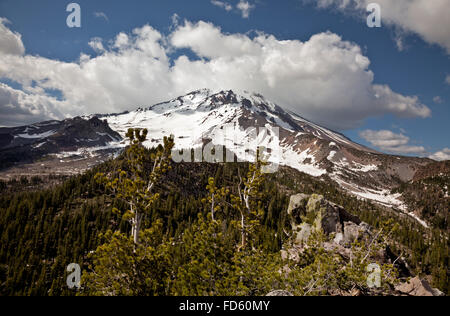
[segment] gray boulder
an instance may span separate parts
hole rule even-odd
[[[437,289],[432,288],[430,284],[426,280],[422,280],[418,277],[415,277],[408,282],[400,285],[396,287],[397,291],[405,295],[414,296],[445,296],[442,292]]]
[[[370,236],[370,232],[368,224],[362,223],[358,225],[352,222],[345,222],[344,225],[344,230],[343,237],[341,243],[343,245],[347,246],[351,246],[353,242]]]
[[[288,212],[290,218],[292,229],[296,235],[296,243],[302,243],[307,241],[312,232],[322,230],[328,235],[333,233],[336,234],[336,241],[339,243],[348,244],[361,237],[362,234],[368,232],[369,228],[367,224],[361,222],[357,217],[352,215],[339,206],[326,200],[323,196],[314,194],[312,195],[299,194],[291,196]]]

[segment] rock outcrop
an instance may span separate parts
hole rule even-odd
[[[445,296],[442,292],[437,289],[432,288],[430,284],[425,280],[420,279],[419,277],[415,277],[408,282],[402,284],[396,287],[397,291],[404,295],[413,296]]]
[[[313,231],[322,230],[328,235],[335,234],[335,243],[345,247],[350,247],[354,241],[363,238],[369,238],[371,234],[369,225],[363,222],[357,217],[349,213],[339,206],[326,200],[323,196],[313,194],[312,196],[302,194],[292,196],[290,202],[288,210],[288,214],[291,220],[292,231],[296,234],[296,242],[299,244],[306,242]]]
[[[289,247],[282,250],[282,258],[298,261],[302,253],[307,247],[307,242],[312,233],[320,230],[330,237],[323,245],[323,250],[337,253],[346,260],[350,260],[353,256],[352,251],[352,244],[356,241],[366,241],[368,245],[377,236],[372,228],[357,217],[349,213],[341,207],[333,203],[328,201],[322,196],[314,194],[312,195],[298,194],[291,197],[288,212],[293,234],[293,242]],[[408,282],[402,283],[388,293],[382,292],[379,293],[374,290],[373,295],[398,295],[421,296],[441,296],[444,294],[437,289],[433,289],[428,282],[417,277],[415,277]],[[407,263],[392,252],[388,245],[383,249],[379,250],[373,259],[382,264],[394,264],[399,273],[399,277],[405,279],[414,277],[408,267]],[[355,295],[355,293],[346,293],[336,292],[336,295]],[[286,271],[290,269],[285,267]]]

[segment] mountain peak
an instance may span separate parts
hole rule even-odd
[[[128,128],[148,128],[150,138],[145,145],[149,147],[156,146],[162,142],[164,136],[175,135],[176,149],[198,148],[210,141],[216,145],[222,145],[233,151],[239,159],[245,159],[247,150],[245,144],[251,143],[254,128],[265,128],[271,143],[278,143],[280,147],[280,163],[316,177],[327,176],[355,195],[377,201],[383,204],[404,208],[402,202],[388,193],[400,181],[410,181],[419,167],[428,163],[415,158],[408,159],[379,154],[375,151],[353,142],[343,135],[311,122],[295,114],[284,109],[260,94],[246,91],[200,89],[166,102],[159,103],[144,110],[114,115],[104,116],[113,129],[124,136]],[[223,137],[224,126],[234,126],[234,134]],[[385,168],[390,168],[390,172]]]
[[[416,158],[406,158],[384,155],[353,142],[343,135],[313,123],[273,103],[260,94],[245,91],[200,89],[166,102],[124,113],[102,115],[36,124],[11,130],[3,130],[4,137],[0,137],[0,145],[26,144],[43,153],[54,153],[65,150],[71,152],[95,151],[95,147],[117,150],[127,145],[125,140],[119,141],[119,135],[124,137],[129,128],[147,128],[149,137],[144,145],[154,147],[162,143],[165,136],[174,135],[177,149],[198,149],[209,143],[220,146],[224,146],[235,154],[239,160],[250,160],[251,154],[256,148],[249,150],[249,143],[256,147],[254,131],[264,134],[258,136],[256,142],[261,146],[269,147],[275,144],[276,149],[272,151],[273,162],[288,166],[313,176],[336,181],[343,188],[358,196],[401,208],[404,206],[396,195],[390,195],[391,189],[402,182],[412,180],[416,171],[430,162]],[[231,126],[231,134],[227,131]],[[53,146],[56,141],[59,145]]]

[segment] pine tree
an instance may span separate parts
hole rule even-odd
[[[208,192],[208,201],[211,206],[211,212],[212,220],[215,221],[215,213],[224,207],[229,206],[238,215],[239,220],[233,221],[233,224],[238,227],[241,237],[240,247],[237,249],[242,250],[249,246],[253,246],[253,239],[248,240],[250,235],[254,235],[257,229],[261,224],[261,220],[264,214],[262,203],[263,194],[261,188],[264,179],[264,175],[262,171],[263,164],[257,157],[257,161],[249,166],[249,170],[245,179],[242,178],[239,171],[239,183],[235,189],[235,194],[231,193],[230,189],[223,188],[219,189],[216,187],[214,178],[210,178],[207,188]]]
[[[139,296],[148,295],[152,296],[167,295],[166,288],[166,283],[168,279],[171,266],[170,250],[171,240],[166,240],[162,230],[163,225],[161,221],[155,221],[151,228],[142,231],[139,244],[135,244],[131,236],[129,237],[122,233],[109,231],[100,237],[108,242],[99,247],[91,256],[93,263],[89,268],[92,272],[83,275],[82,281],[83,289],[80,295],[109,296]]]
[[[132,229],[131,233],[135,244],[139,244],[139,237],[144,216],[147,215],[152,206],[159,198],[160,194],[154,192],[156,186],[162,175],[171,169],[170,163],[172,149],[174,146],[174,140],[173,136],[169,138],[164,137],[164,145],[157,148],[156,152],[149,155],[142,142],[145,142],[148,132],[147,130],[129,129],[126,135],[129,139],[130,145],[125,153],[126,167],[106,176],[104,173],[97,174],[96,178],[99,183],[105,184],[106,188],[115,198],[123,200],[129,206],[128,210],[124,212],[123,219],[130,222]],[[114,213],[123,214],[117,208],[113,210]],[[145,169],[150,166],[151,170],[149,176]]]

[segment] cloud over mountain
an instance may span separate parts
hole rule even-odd
[[[213,24],[201,21],[196,23],[186,21],[173,28],[169,34],[165,35],[148,25],[134,29],[131,33],[121,32],[111,41],[95,38],[89,43],[97,53],[95,57],[82,53],[78,61],[66,62],[21,53],[21,40],[14,48],[15,55],[1,49],[0,68],[0,78],[6,78],[21,85],[23,91],[12,89],[15,94],[26,93],[27,103],[18,99],[19,108],[33,107],[38,113],[35,118],[24,119],[24,123],[38,120],[42,117],[69,116],[95,112],[106,113],[127,110],[164,101],[200,88],[244,90],[259,92],[286,108],[314,121],[335,129],[343,130],[358,126],[367,118],[390,113],[400,117],[427,117],[431,115],[430,109],[414,96],[405,96],[395,92],[387,85],[374,84],[374,75],[370,68],[370,60],[364,56],[359,45],[343,40],[339,35],[329,32],[316,34],[304,42],[297,40],[281,40],[272,35],[259,32],[252,35],[244,34],[227,34]],[[13,38],[20,40],[20,35],[11,31],[2,23],[0,29],[0,47],[12,42]],[[10,125],[12,121],[11,113],[6,116],[0,113],[0,125]],[[182,53],[184,48],[193,52],[189,56]],[[61,97],[55,97],[55,90]]]
[[[29,94],[19,90],[14,89],[0,82],[0,115],[1,121],[0,125],[21,125],[25,122],[30,122],[41,121],[51,119],[56,119],[63,116],[58,107],[58,100],[47,96],[33,93]]]
[[[362,132],[361,131],[360,136],[367,141],[373,146],[378,148],[386,152],[394,153],[399,154],[423,154],[426,152],[424,146],[415,146],[410,144],[410,138],[402,134],[397,134],[391,131],[387,130],[373,131],[375,130],[366,130]]]
[[[443,161],[450,160],[450,148],[446,148],[441,151],[439,151],[430,156],[429,158],[438,161]]]

